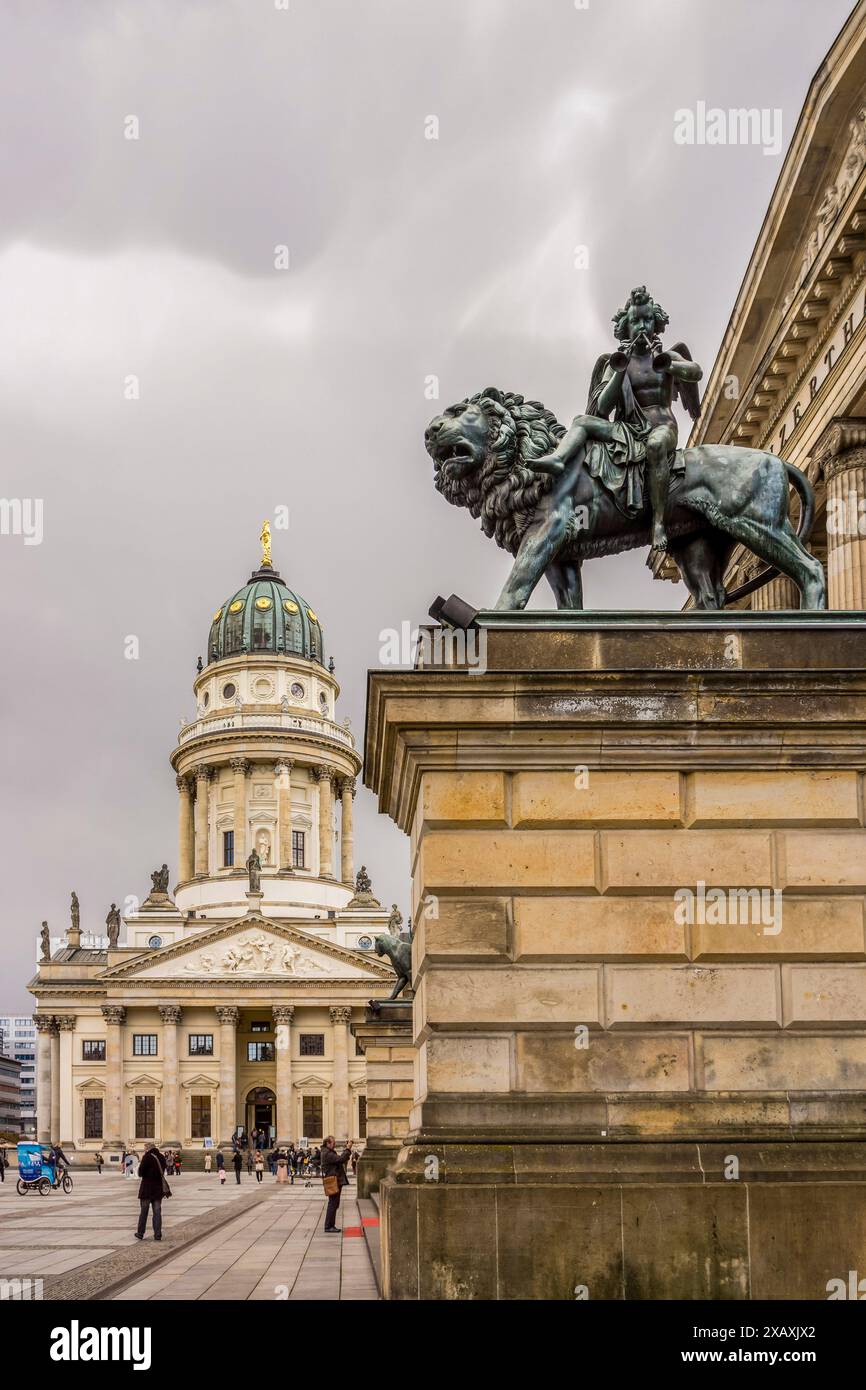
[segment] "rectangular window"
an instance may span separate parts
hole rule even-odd
[[[135,1138],[155,1138],[155,1097],[151,1095],[135,1095]]]
[[[84,1139],[101,1139],[103,1135],[103,1100],[99,1098],[85,1098],[84,1105]]]
[[[223,867],[233,867],[234,863],[234,830],[223,832]]]
[[[294,868],[305,868],[305,832],[292,830],[292,864]]]
[[[104,1062],[106,1059],[106,1040],[82,1040],[82,1060],[87,1061],[95,1061]]]
[[[157,1056],[157,1035],[153,1034],[135,1034],[133,1037],[133,1052],[134,1056]]]
[[[212,1133],[211,1122],[211,1095],[191,1095],[191,1138],[200,1139],[210,1137]]]
[[[301,1056],[316,1056],[323,1057],[325,1054],[325,1041],[324,1034],[303,1033],[299,1035],[299,1048]]]
[[[189,1034],[189,1056],[213,1056],[213,1034]]]
[[[303,1132],[306,1137],[321,1139],[323,1135],[323,1096],[313,1096],[305,1095],[302,1099]]]
[[[366,1095],[359,1095],[359,1102],[358,1125],[358,1132],[359,1138],[366,1138],[367,1130],[367,1100]]]
[[[274,1042],[251,1042],[247,1044],[249,1062],[270,1062],[274,1060]]]
[[[268,1021],[259,1020],[251,1022],[250,1029],[251,1033],[270,1033],[273,1029],[272,1023]]]

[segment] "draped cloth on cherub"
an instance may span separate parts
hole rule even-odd
[[[586,447],[585,465],[590,475],[598,479],[611,495],[619,508],[626,516],[635,517],[642,512],[647,502],[645,482],[646,439],[653,428],[636,399],[628,376],[623,376],[621,386],[621,397],[614,411],[613,438],[607,441],[589,440]],[[586,413],[606,419],[599,407],[601,392],[613,375],[605,360],[601,358],[594,373]],[[677,450],[672,461],[672,474],[685,472],[681,449]]]

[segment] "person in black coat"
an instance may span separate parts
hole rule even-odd
[[[348,1141],[346,1149],[341,1153],[337,1153],[334,1135],[325,1139],[321,1154],[321,1171],[323,1184],[330,1178],[336,1178],[338,1191],[329,1195],[325,1218],[324,1229],[325,1233],[339,1233],[340,1229],[334,1224],[341,1197],[342,1188],[348,1184],[346,1166],[351,1156],[352,1142]]]
[[[239,1149],[236,1149],[233,1155],[232,1162],[236,1177],[237,1185],[241,1182],[242,1155]]]
[[[161,1209],[164,1192],[165,1159],[154,1144],[149,1144],[138,1168],[138,1175],[141,1180],[138,1194],[140,1206],[140,1212],[136,1237],[140,1240],[144,1240],[149,1210],[152,1209],[152,1218],[154,1241],[160,1241],[162,1237],[162,1226]]]

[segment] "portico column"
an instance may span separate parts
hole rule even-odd
[[[195,770],[196,788],[195,811],[195,842],[194,859],[196,876],[206,876],[208,872],[208,786],[212,770],[207,766],[198,766]]]
[[[291,780],[291,771],[294,765],[291,760],[281,760],[275,764],[274,772],[277,780],[278,800],[279,867],[282,872],[293,873],[292,847]]]
[[[315,770],[319,788],[319,877],[333,877],[333,841],[332,818],[332,770],[320,765]]]
[[[58,1143],[60,1139],[60,1049],[58,1024],[55,1017],[54,1022],[54,1028],[50,1036],[51,1068],[51,1143]]]
[[[178,842],[178,876],[180,881],[184,882],[192,878],[194,861],[193,812],[193,785],[191,777],[178,775],[176,779],[179,797]]]
[[[828,609],[866,610],[866,418],[840,418],[831,422],[822,434],[811,457],[822,465],[826,484],[826,505]]]
[[[349,1117],[350,1113],[348,1059],[348,1027],[351,1017],[351,1008],[347,1006],[330,1007],[329,1013],[333,1030],[334,1052],[334,1134],[339,1146],[349,1137]]]
[[[340,784],[341,806],[341,878],[343,883],[348,886],[354,886],[353,850],[353,800],[355,792],[355,784],[353,779],[343,778]]]
[[[61,1015],[56,1019],[59,1032],[59,1142],[63,1148],[74,1147],[73,1096],[72,1089],[73,1067],[72,1063],[73,1035],[76,1020],[74,1015]]]
[[[294,1005],[273,1005],[272,1012],[275,1027],[276,1047],[276,1082],[277,1142],[285,1144],[300,1137],[295,1133],[295,1123],[293,1111],[292,1078],[292,1023],[295,1010]]]
[[[177,1005],[160,1005],[159,1012],[162,1022],[163,1075],[161,1141],[164,1147],[181,1148],[181,1139],[179,1119],[178,1026],[182,1017],[182,1008]]]
[[[34,1021],[38,1033],[37,1048],[37,1142],[47,1144],[51,1142],[51,1109],[52,1087],[51,1048],[51,1036],[57,1030],[53,1017],[36,1015]]]
[[[229,760],[234,774],[234,816],[233,825],[234,847],[234,867],[243,867],[246,862],[247,799],[246,794],[246,780],[251,764],[244,758],[239,757]]]
[[[217,1006],[216,1010],[220,1023],[220,1040],[219,1141],[220,1145],[229,1145],[237,1122],[236,1105],[236,1030],[239,1017],[239,1008],[235,1006]]]
[[[122,1026],[126,1015],[125,1006],[105,1005],[101,1009],[107,1025],[105,1084],[106,1088],[103,1123],[103,1148],[122,1148],[121,1121],[121,1099],[123,1060]]]

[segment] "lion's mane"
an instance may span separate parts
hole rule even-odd
[[[467,507],[473,517],[480,518],[482,530],[510,553],[515,554],[527,525],[540,500],[552,485],[552,476],[533,472],[522,460],[537,458],[552,451],[565,432],[563,427],[541,402],[525,400],[521,394],[488,387],[460,404],[477,404],[484,412],[490,424],[487,458],[468,476],[452,478],[437,464],[435,471],[435,487],[450,503]]]

